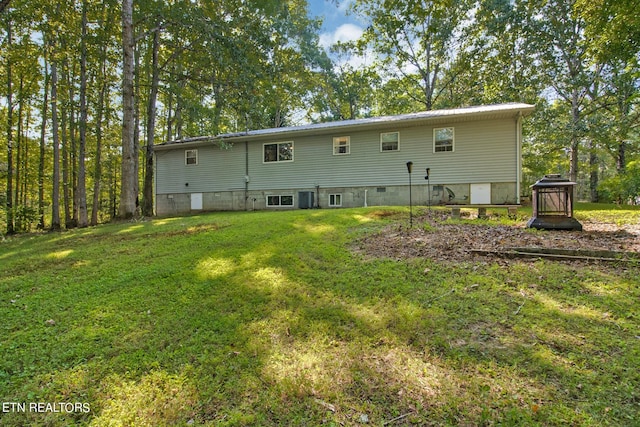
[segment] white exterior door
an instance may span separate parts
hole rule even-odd
[[[474,205],[475,204],[479,205],[482,204],[491,204],[491,183],[484,183],[482,184],[470,184],[470,204]]]
[[[191,210],[202,210],[203,208],[203,194],[201,193],[192,193],[191,196]]]

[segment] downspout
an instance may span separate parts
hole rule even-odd
[[[522,132],[521,128],[522,120],[522,112],[518,112],[516,119],[516,205],[521,203],[520,197],[521,191],[522,165],[522,160],[521,156],[522,148]]]
[[[248,141],[245,141],[245,175],[244,179],[245,183],[245,193],[244,198],[245,202],[245,209],[243,210],[247,211],[248,209],[249,187],[249,183],[250,179],[249,174],[249,156]]]
[[[154,149],[153,156],[153,169],[154,167],[153,176],[153,195],[154,193],[153,202],[153,211],[155,214],[155,216],[158,216],[158,212],[157,207],[158,203],[157,198],[158,198],[157,189],[158,189],[157,184],[157,179],[158,173],[157,171],[158,167],[157,158],[158,156],[156,151]]]

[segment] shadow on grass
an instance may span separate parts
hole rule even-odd
[[[547,425],[616,423],[634,415],[638,376],[623,367],[638,364],[632,329],[638,325],[628,293],[638,282],[609,273],[575,270],[551,263],[523,264],[505,268],[483,264],[444,265],[426,261],[364,260],[348,251],[349,230],[381,220],[380,210],[281,212],[274,214],[221,214],[171,221],[165,225],[145,224],[119,228],[101,236],[80,236],[78,243],[41,249],[40,258],[56,252],[65,268],[45,268],[39,279],[51,284],[58,275],[61,281],[32,290],[19,279],[1,282],[4,290],[19,291],[25,310],[3,304],[0,310],[7,320],[2,346],[6,356],[0,364],[2,398],[8,401],[89,402],[91,413],[3,414],[0,424],[183,425],[297,425],[380,423],[431,425],[534,424]],[[82,260],[89,264],[74,268]]]

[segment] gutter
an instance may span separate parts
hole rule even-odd
[[[436,110],[393,116],[388,116],[320,123],[299,126],[254,130],[244,132],[223,134],[216,136],[202,136],[189,138],[177,141],[166,142],[155,146],[155,150],[162,150],[183,149],[207,145],[220,141],[232,143],[250,141],[271,141],[277,138],[292,138],[300,136],[312,135],[331,134],[338,132],[356,131],[360,129],[386,129],[398,126],[409,126],[432,125],[504,117],[510,117],[514,112],[521,116],[530,114],[535,109],[534,105],[519,103],[469,107],[446,110]]]

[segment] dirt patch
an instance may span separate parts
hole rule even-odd
[[[394,224],[387,227],[380,232],[366,237],[357,242],[356,250],[368,256],[401,259],[417,257],[443,261],[461,261],[487,258],[472,250],[497,251],[506,250],[516,247],[524,247],[558,249],[571,249],[595,251],[610,251],[640,253],[640,225],[623,225],[583,222],[583,231],[556,231],[534,230],[525,228],[526,221],[513,226],[488,224],[482,222],[475,223],[471,220],[463,223],[449,223],[445,221],[448,217],[448,213],[436,211],[414,219],[414,227],[410,228],[405,225]]]

